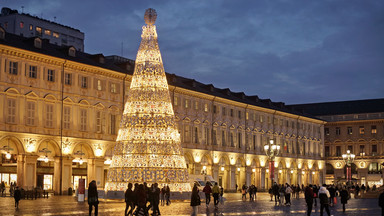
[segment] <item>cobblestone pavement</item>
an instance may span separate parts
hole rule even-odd
[[[306,206],[302,194],[300,199],[292,198],[292,206],[281,206],[275,205],[275,201],[271,202],[268,194],[264,193],[258,193],[256,202],[244,201],[241,200],[241,194],[228,193],[223,196],[227,199],[224,205],[219,205],[219,210],[215,211],[212,201],[208,209],[206,208],[204,199],[202,199],[202,204],[199,208],[199,215],[210,215],[214,216],[219,215],[261,215],[266,216],[271,215],[275,216],[280,215],[305,215]],[[10,197],[0,197],[0,215],[88,215],[88,207],[87,203],[76,201],[75,197],[63,196],[52,196],[48,199],[26,200],[20,200],[19,210],[14,208],[14,200]],[[334,207],[330,207],[332,215],[355,216],[362,216],[362,214],[372,216],[377,215],[381,215],[381,210],[378,206],[378,199],[352,199],[347,203],[347,210],[344,214],[339,203]],[[161,215],[190,215],[192,211],[188,201],[173,201],[170,206],[160,206]],[[124,215],[125,203],[122,201],[114,201],[108,200],[100,202],[99,207],[99,215]],[[319,216],[319,205],[314,210],[312,216]]]

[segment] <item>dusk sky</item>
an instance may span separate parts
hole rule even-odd
[[[217,88],[229,88],[233,91],[270,99],[276,102],[281,101],[288,104],[384,98],[384,1],[380,0],[299,1],[241,0],[199,0],[168,0],[146,1],[116,0],[112,1],[98,0],[89,1],[69,0],[58,1],[50,0],[1,0],[1,6],[19,10],[24,6],[24,12],[53,21],[55,16],[58,23],[76,28],[85,33],[85,51],[92,54],[99,53],[106,55],[121,55],[123,42],[123,56],[135,60],[141,37],[141,28],[144,24],[144,13],[147,8],[154,8],[158,15],[156,23],[159,39],[159,43],[166,72],[194,79],[205,84],[211,83]]]

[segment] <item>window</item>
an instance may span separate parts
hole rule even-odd
[[[36,31],[37,35],[41,35],[42,33],[42,28],[37,26],[36,27]]]
[[[360,152],[359,152],[361,156],[364,156],[365,154],[365,145],[360,145]]]
[[[51,35],[51,31],[47,29],[46,28],[44,32],[45,34],[46,35]]]
[[[365,132],[364,126],[360,126],[359,129],[359,134],[363,135]]]
[[[87,129],[87,110],[85,109],[80,109],[80,131],[86,131]]]
[[[87,77],[83,76],[81,78],[81,88],[86,88],[88,87],[87,83],[88,85],[87,81],[88,81]]]
[[[53,104],[46,104],[46,127],[51,128],[53,127]]]
[[[212,137],[213,141],[212,139],[213,145],[217,145],[217,130],[216,129],[212,129]]]
[[[340,135],[340,127],[336,127],[336,135]]]
[[[250,113],[246,112],[246,120],[250,119],[249,118],[249,114]]]
[[[371,128],[371,134],[376,134],[377,132],[376,125],[372,125]]]
[[[111,134],[115,135],[116,133],[116,115],[111,114]]]
[[[65,80],[65,85],[72,85],[72,74],[70,73],[65,73],[64,82]]]
[[[205,140],[207,145],[209,145],[209,128],[205,127]]]
[[[195,144],[196,144],[200,143],[197,141],[199,140],[198,135],[198,128],[196,127],[194,127],[194,134],[192,135],[194,135],[193,139]]]
[[[230,132],[230,143],[231,147],[234,147],[234,141],[233,132]]]
[[[222,115],[225,116],[226,114],[226,108],[224,107],[222,107]]]
[[[217,106],[215,105],[213,105],[213,113],[215,113],[216,115],[217,111]]]
[[[18,63],[16,62],[10,61],[9,64],[9,74],[16,75],[18,74]]]
[[[96,131],[97,133],[101,133],[102,131],[102,126],[101,115],[101,111],[96,111]]]
[[[178,97],[174,97],[174,105],[177,106],[178,104]]]
[[[187,99],[185,99],[185,104],[184,102],[185,108],[189,108],[189,100]]]
[[[222,131],[222,146],[226,146],[226,142],[225,131]]]
[[[197,100],[196,102],[195,100],[194,105],[195,110],[198,110],[199,106],[199,104]]]
[[[59,38],[59,33],[55,32],[53,32],[53,37],[55,38]]]
[[[7,119],[7,122],[13,124],[17,123],[16,122],[16,99],[8,99]]]
[[[372,145],[372,156],[375,156],[377,153],[377,145]]]
[[[352,135],[352,127],[347,127],[347,133],[348,135]]]
[[[269,117],[268,115],[267,120],[268,124],[271,124],[272,122],[270,115]]]
[[[24,22],[20,22],[20,28],[24,28]]]
[[[204,111],[207,112],[208,112],[208,104],[204,104]]]
[[[35,78],[36,80],[37,76],[37,66],[29,66],[29,78]]]
[[[50,69],[48,69],[47,72],[47,81],[54,82],[55,82],[55,71]]]
[[[240,133],[238,133],[238,138],[237,136],[238,140],[238,148],[241,148],[242,144],[242,134]]]
[[[352,145],[348,145],[348,149],[352,154],[353,152],[353,146]]]
[[[65,106],[63,112],[63,125],[64,129],[68,129],[66,130],[70,129],[70,120],[71,112],[70,108],[71,107]]]
[[[111,88],[110,89],[111,93],[117,93],[117,88],[116,83],[111,83]]]
[[[252,138],[253,145],[253,149],[256,150],[256,135],[253,135],[253,140]]]
[[[35,124],[35,111],[36,103],[31,101],[28,101],[27,104],[27,109],[26,124],[30,126],[34,126]]]
[[[234,110],[232,109],[230,109],[230,115],[232,118],[234,114]]]
[[[189,143],[190,141],[190,126],[188,125],[184,125],[184,142]]]
[[[238,111],[238,118],[241,118],[242,114],[241,111]]]
[[[259,120],[262,124],[263,120],[263,116],[261,114]]]
[[[378,174],[382,172],[382,165],[376,162],[371,162],[373,163],[370,163],[368,172],[371,174]]]
[[[325,146],[325,156],[328,157],[330,156],[330,147],[329,146]]]
[[[29,26],[29,30],[32,31],[33,29],[33,25],[30,24]]]
[[[324,128],[325,134],[325,135],[329,135],[329,128]]]
[[[341,146],[336,146],[336,156],[339,157],[341,156]]]

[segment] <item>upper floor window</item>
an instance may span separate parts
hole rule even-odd
[[[222,115],[225,116],[226,114],[226,108],[224,107],[222,107]]]
[[[324,128],[325,134],[325,135],[329,135],[329,128]]]
[[[55,82],[55,71],[50,69],[48,69],[47,72],[47,81],[54,82]]]
[[[16,123],[16,99],[8,99],[7,108],[7,123],[12,123],[12,124]]]
[[[51,30],[45,29],[44,33],[46,34],[44,35],[51,35]]]
[[[31,23],[29,26],[29,30],[32,31],[33,29],[33,25]]]
[[[51,128],[53,127],[53,106],[54,108],[53,104],[46,104],[46,127]]]
[[[193,138],[194,143],[197,144],[199,143],[199,140],[198,127],[194,127]]]
[[[66,106],[65,105],[63,112],[63,121],[64,119],[63,123],[64,123],[63,125],[64,129],[68,129],[66,130],[70,129],[70,121],[71,111],[70,107]]]
[[[330,147],[329,146],[325,146],[325,156],[328,157],[330,156]]]
[[[217,106],[215,105],[213,105],[213,113],[217,113]]]
[[[55,32],[53,32],[53,37],[55,38],[59,38],[59,33]]]
[[[117,87],[116,83],[111,83],[110,89],[111,93],[117,93]]]
[[[365,129],[364,126],[360,126],[359,129],[359,134],[364,134],[365,133]]]
[[[230,115],[232,118],[234,114],[234,110],[232,109],[230,109]]]
[[[336,127],[336,135],[340,135],[341,131],[340,127]]]
[[[365,154],[365,145],[360,145],[360,152],[359,152],[361,156],[365,156],[362,154]]]
[[[111,114],[111,134],[115,135],[116,133],[116,115]]]
[[[212,142],[213,145],[217,145],[217,130],[216,129],[212,129],[212,140],[213,144]]]
[[[34,126],[35,124],[35,116],[36,108],[35,110],[36,104],[37,103],[30,101],[28,101],[27,104],[27,113],[25,114],[27,114],[26,118],[27,116],[26,123],[27,125]]]
[[[247,111],[246,113],[245,117],[246,115],[246,120],[250,119],[249,118],[249,113]]]
[[[185,104],[184,102],[185,108],[189,108],[189,100],[187,99],[185,99]]]
[[[251,136],[253,137],[252,140],[253,145],[253,149],[256,150],[256,135]]]
[[[16,75],[18,74],[18,62],[16,62],[10,61],[9,64],[9,74]]]
[[[371,134],[376,134],[377,132],[376,125],[372,125],[371,128]]]
[[[204,111],[207,112],[208,112],[208,104],[204,104]]]
[[[238,148],[241,148],[242,144],[242,134],[240,133],[238,133],[238,138],[237,136],[238,140]]]
[[[234,147],[234,141],[233,132],[230,132],[230,143],[231,147]]]
[[[184,142],[189,143],[190,141],[190,126],[188,125],[184,125]]]
[[[29,78],[35,78],[36,80],[37,76],[37,66],[34,66],[30,65],[29,68],[29,74],[28,72]]]
[[[196,102],[195,100],[194,105],[195,110],[198,110],[199,106],[199,104],[197,100]]]
[[[81,79],[81,88],[88,88],[88,79],[87,78],[89,77],[82,76]]]
[[[42,33],[42,28],[37,26],[36,25],[36,29],[35,27],[37,35],[41,35]]]
[[[353,152],[353,146],[352,145],[348,145],[348,149],[352,154]]]
[[[341,146],[336,146],[336,156],[339,157],[341,156]]]
[[[87,110],[85,109],[80,109],[80,131],[86,131],[87,129]]]
[[[64,77],[65,83],[65,85],[72,85],[72,74],[70,73],[65,73]]]
[[[262,124],[263,121],[263,115],[260,115],[259,120]]]
[[[178,97],[174,97],[174,105],[177,106],[178,104]]]
[[[102,131],[102,124],[101,111],[96,111],[96,131],[97,133],[101,133]]]
[[[350,135],[352,134],[352,127],[347,127],[347,134]]]
[[[372,154],[373,156],[377,154],[377,145],[372,145]]]
[[[238,111],[238,118],[241,118],[242,116],[242,112],[240,111]]]
[[[226,146],[226,142],[225,131],[222,131],[222,146]]]

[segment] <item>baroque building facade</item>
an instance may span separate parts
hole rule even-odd
[[[355,183],[369,185],[370,187],[383,184],[384,142],[384,99],[372,99],[368,100],[362,100],[321,103],[294,105],[292,106],[310,113],[327,122],[324,129],[324,136],[326,167],[326,183],[330,184],[342,182],[346,182],[346,163],[341,156],[349,151],[356,156],[354,161],[351,165],[352,181]]]
[[[134,61],[116,56],[93,55],[77,51],[74,47],[61,47],[47,42],[37,37],[28,39],[7,33],[0,27],[0,137],[1,159],[0,172],[1,180],[8,184],[13,181],[27,190],[37,186],[65,194],[69,187],[76,188],[78,179],[95,180],[99,188],[104,188],[107,170],[110,163],[117,132],[134,66]],[[281,103],[276,103],[269,100],[230,91],[171,74],[167,74],[168,83],[189,174],[210,175],[228,191],[234,190],[237,185],[254,184],[262,190],[272,186],[269,178],[268,159],[264,151],[264,145],[272,138],[282,148],[275,160],[275,181],[279,183],[304,184],[314,183],[321,184],[325,179],[324,142],[324,127],[325,121],[292,109]]]

